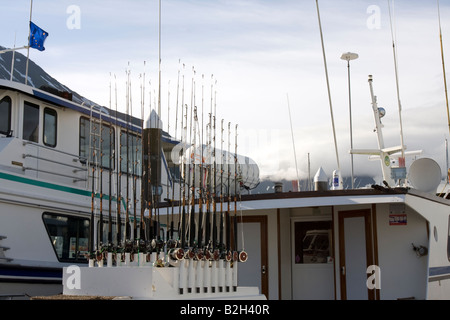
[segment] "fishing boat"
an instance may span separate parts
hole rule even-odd
[[[198,200],[197,192],[206,180],[213,181],[211,177],[205,178],[206,171],[205,157],[198,165],[196,158],[203,153],[197,145],[182,141],[177,141],[161,130],[157,113],[152,112],[147,122],[116,110],[97,105],[62,86],[30,61],[30,77],[27,85],[14,80],[8,76],[0,81],[0,101],[2,120],[0,131],[0,212],[0,266],[1,296],[8,297],[57,294],[63,292],[63,268],[80,267],[105,263],[105,267],[125,265],[145,265],[151,269],[158,266],[158,270],[178,270],[172,267],[189,254],[190,260],[210,261],[196,257],[207,254],[196,250],[209,248],[217,261],[223,262],[223,268],[219,268],[224,280],[227,272],[228,280],[224,295],[230,297],[238,291],[236,279],[232,282],[231,267],[234,257],[218,247],[224,245],[223,240],[211,244],[212,240],[198,240],[196,226],[199,212],[194,212],[194,205],[189,210],[187,205]],[[170,194],[170,199],[181,199],[181,191],[188,200],[186,206],[192,221],[185,221],[182,238],[179,226],[161,220],[158,211],[163,195]],[[233,159],[233,168],[240,164],[239,188],[253,189],[259,182],[258,166],[249,158],[221,150],[221,159]],[[235,193],[237,182],[235,172],[231,175],[231,165],[222,165],[220,184],[228,187],[227,194]],[[2,54],[2,62],[11,61],[11,52]],[[16,53],[16,60],[24,62],[26,57]],[[178,162],[181,158],[185,159],[182,173]],[[16,72],[20,74],[22,66],[16,63]],[[244,251],[240,256],[241,261],[246,260]],[[185,287],[185,295],[192,289]],[[40,81],[45,84],[37,87]]]
[[[1,294],[11,297],[24,294],[31,296],[64,293],[68,295],[110,295],[144,299],[240,298],[301,299],[448,299],[450,270],[449,243],[450,201],[447,194],[436,194],[436,178],[442,175],[431,159],[417,159],[409,169],[408,180],[417,186],[399,184],[405,169],[391,168],[392,161],[380,161],[394,183],[362,189],[331,190],[316,180],[316,191],[285,192],[254,194],[228,193],[226,187],[238,183],[234,190],[255,188],[257,166],[248,166],[247,179],[234,179],[234,153],[218,149],[229,162],[216,161],[216,196],[208,204],[218,221],[206,220],[207,202],[196,196],[183,203],[184,187],[171,188],[170,181],[188,172],[197,173],[195,188],[197,193],[201,185],[201,170],[183,169],[173,170],[174,164],[164,157],[179,145],[165,133],[160,136],[163,146],[161,168],[163,184],[161,194],[180,188],[171,199],[163,199],[146,212],[142,210],[141,185],[143,173],[136,152],[140,152],[143,129],[141,120],[108,108],[76,103],[67,98],[68,93],[57,94],[9,80],[0,80],[2,120],[0,144],[1,213]],[[194,221],[190,226],[204,226],[201,243],[210,243],[213,236],[219,238],[217,227],[222,226],[222,244],[236,249],[222,251],[238,253],[214,259],[213,252],[195,252],[199,236],[195,235],[190,243],[188,217]],[[120,274],[124,282],[119,286],[107,286],[108,278]],[[130,171],[120,161],[133,164]],[[203,207],[205,220],[198,219]],[[396,155],[386,149],[388,159]],[[188,235],[181,247],[182,234]],[[140,291],[126,291],[131,287]]]
[[[259,168],[253,160],[237,153],[237,125],[235,129],[234,153],[231,149],[232,124],[216,121],[212,106],[207,126],[200,125],[196,105],[182,105],[181,138],[173,137],[163,131],[159,112],[153,110],[147,119],[131,116],[131,99],[127,98],[127,112],[119,112],[116,106],[100,106],[57,84],[44,74],[21,81],[14,81],[13,72],[0,81],[0,296],[7,298],[58,295],[64,297],[98,296],[134,300],[236,299],[337,300],[450,299],[450,193],[437,191],[443,172],[434,160],[420,157],[407,168],[405,146],[384,147],[381,122],[384,110],[378,108],[372,88],[373,78],[368,76],[379,149],[349,151],[354,154],[368,155],[380,161],[383,183],[360,189],[343,189],[339,173],[330,180],[319,168],[314,191],[282,192],[278,186],[272,194],[252,194],[242,190],[251,190],[259,184]],[[222,146],[228,126],[228,147]],[[220,147],[216,145],[216,129],[220,134]],[[2,64],[12,58],[1,55]],[[11,70],[9,65],[0,71]]]

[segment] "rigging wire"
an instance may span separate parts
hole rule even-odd
[[[401,114],[402,108],[400,99],[399,82],[398,72],[397,49],[395,44],[397,36],[393,34],[396,33],[395,26],[395,21],[393,22],[394,17],[395,13],[393,12],[391,14],[391,7],[390,0],[388,0],[389,13],[390,21],[390,25],[392,41],[393,50],[394,64],[396,84],[397,97],[399,116],[400,128],[401,150],[403,159],[405,155],[405,149],[403,135],[403,131],[402,118]],[[393,2],[392,7],[392,11],[394,11],[395,4]]]

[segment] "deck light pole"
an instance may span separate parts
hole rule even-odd
[[[349,106],[350,128],[350,143],[351,151],[353,148],[352,127],[352,122],[351,101],[351,96],[350,75],[350,60],[354,60],[358,58],[358,54],[349,52],[342,54],[341,59],[347,61],[348,76],[348,80],[349,102]],[[354,188],[354,173],[353,158],[353,154],[351,154],[351,186],[353,190]]]

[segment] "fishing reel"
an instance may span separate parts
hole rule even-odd
[[[227,262],[231,262],[233,257],[233,255],[231,251],[230,250],[226,252],[225,259]]]
[[[209,249],[205,249],[204,254],[204,258],[206,261],[210,261],[212,257],[211,253]]]
[[[239,262],[246,262],[248,258],[248,254],[244,251],[240,251],[242,252],[239,252]]]
[[[202,261],[204,257],[204,253],[202,249],[197,249],[195,255],[196,259],[200,261],[201,259]]]
[[[185,253],[183,249],[181,248],[174,248],[176,249],[171,249],[169,252],[169,257],[173,260],[181,260],[185,257]]]
[[[131,253],[133,250],[133,242],[129,239],[128,239],[124,241],[124,251],[128,253]]]
[[[193,249],[188,249],[188,250],[185,255],[186,260],[187,259],[190,259],[191,260],[195,258],[195,251],[194,253]]]
[[[212,256],[214,261],[219,261],[220,259],[220,252],[217,248],[216,251],[215,249]]]

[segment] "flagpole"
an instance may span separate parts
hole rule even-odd
[[[29,32],[28,42],[27,53],[26,67],[25,80],[25,85],[27,85],[28,74],[28,70],[29,54],[29,46],[31,34],[31,29],[29,28],[30,29]],[[33,0],[30,0],[30,15],[29,22],[31,22],[32,18],[32,10]]]

